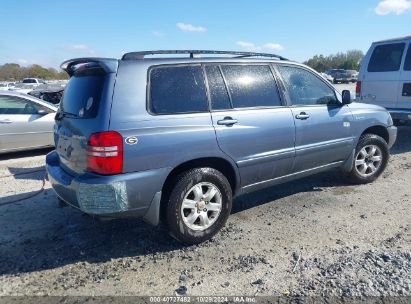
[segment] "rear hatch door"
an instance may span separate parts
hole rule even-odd
[[[361,101],[367,103],[375,104],[389,109],[396,108],[398,100],[399,81],[400,75],[400,66],[404,52],[405,44],[396,42],[394,43],[378,44],[373,46],[367,55],[369,61],[367,66],[361,67],[364,72],[361,79]]]
[[[81,58],[67,61],[62,64],[62,68],[71,76],[66,87],[55,119],[54,136],[56,150],[59,156],[61,167],[68,173],[72,175],[76,175],[84,173],[87,167],[87,145],[89,136],[93,133],[106,131],[108,130],[113,91],[118,64],[118,60],[112,59]]]

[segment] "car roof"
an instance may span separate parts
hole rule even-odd
[[[219,57],[201,57],[199,58],[153,58],[141,60],[120,60],[119,63],[120,66],[138,66],[143,69],[147,70],[153,67],[164,65],[179,65],[208,64],[206,63],[215,64],[269,64],[274,63],[291,65],[300,66],[311,70],[315,72],[313,69],[303,64],[297,62],[286,60],[280,60],[272,58],[269,59],[265,58],[241,58]]]
[[[373,42],[373,44],[383,43],[390,42],[394,42],[398,41],[398,42],[411,40],[411,34],[410,36],[406,36],[394,38]]]
[[[148,66],[152,65],[169,64],[185,64],[192,63],[215,62],[259,63],[263,62],[267,63],[274,62],[283,62],[297,64],[279,55],[268,53],[243,52],[235,51],[196,50],[160,50],[158,51],[146,51],[132,52],[124,54],[121,59],[109,58],[100,58],[92,57],[76,58],[64,61],[61,65],[61,68],[67,72],[70,76],[74,73],[76,69],[84,65],[97,65],[103,68],[108,72],[112,72],[116,71],[119,64],[128,64],[131,62]],[[147,58],[147,56],[155,56],[152,58]]]
[[[186,63],[219,62],[233,62],[246,63],[251,62],[255,63],[260,62],[279,62],[296,63],[289,60],[281,60],[273,58],[244,58],[222,57],[198,57],[194,58],[168,57],[163,58],[149,58],[141,60],[135,59],[137,60],[120,60],[123,62],[131,61],[136,62],[146,63],[150,65],[157,64],[176,64],[180,63],[182,64]]]
[[[229,51],[207,50],[158,50],[156,51],[148,51],[130,52],[123,55],[121,59],[122,61],[126,61],[130,60],[147,62],[152,63],[157,63],[161,62],[166,63],[180,63],[203,62],[262,62],[283,61],[287,62],[291,61],[282,56],[270,53],[245,52],[239,51]],[[146,57],[148,56],[155,56],[153,57]]]
[[[218,56],[216,55],[230,56],[234,58],[249,57],[257,57],[276,58],[282,60],[288,60],[282,56],[275,54],[271,53],[267,53],[236,51],[207,50],[152,50],[150,51],[141,51],[125,53],[122,57],[122,60],[133,59],[144,59],[148,56],[167,55],[189,55],[190,58],[195,58],[202,55],[207,55]]]
[[[57,111],[57,107],[50,103],[46,102],[43,100],[30,95],[18,92],[8,91],[0,91],[0,96],[12,96],[19,97],[25,99],[27,99],[46,107],[52,110]]]

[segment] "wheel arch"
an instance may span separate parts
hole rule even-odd
[[[173,183],[175,178],[180,174],[186,171],[191,169],[205,167],[209,167],[215,169],[219,171],[224,175],[225,175],[232,189],[233,197],[240,192],[240,177],[237,166],[230,161],[224,158],[220,157],[203,157],[199,158],[193,159],[183,162],[172,169],[166,178],[162,188],[162,197],[160,205],[160,217],[164,220],[164,213],[166,208],[163,207],[167,204],[167,198],[171,190],[171,187]]]
[[[362,132],[360,136],[360,137],[366,134],[372,134],[377,135],[381,137],[385,140],[388,145],[389,141],[389,135],[388,131],[386,127],[381,125],[376,125],[369,127]]]
[[[343,172],[347,173],[350,172],[354,164],[354,159],[356,147],[361,137],[366,134],[372,134],[377,135],[381,137],[385,140],[388,145],[389,141],[389,134],[386,127],[384,125],[380,125],[376,124],[369,127],[363,130],[360,134],[356,140],[351,153],[350,154],[350,155],[341,168],[342,168]]]

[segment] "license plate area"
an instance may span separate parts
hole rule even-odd
[[[70,158],[72,150],[71,143],[71,141],[68,137],[60,135],[59,138],[57,146],[57,151],[60,156],[68,160]]]

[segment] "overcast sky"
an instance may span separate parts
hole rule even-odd
[[[411,35],[411,0],[346,0],[342,1],[334,0],[289,1],[271,0],[252,1],[232,0],[209,0],[205,1],[183,0],[168,1],[164,0],[138,1],[128,0],[72,0],[68,1],[50,0],[12,0],[3,2],[0,6],[0,26],[3,30],[0,38],[0,63],[15,62],[24,65],[36,63],[49,67],[56,67],[64,60],[75,57],[92,56],[119,58],[124,52],[155,49],[197,49],[240,50],[272,52],[297,61],[303,61],[316,54],[329,54],[352,49],[359,49],[365,52],[373,41],[400,36]]]

